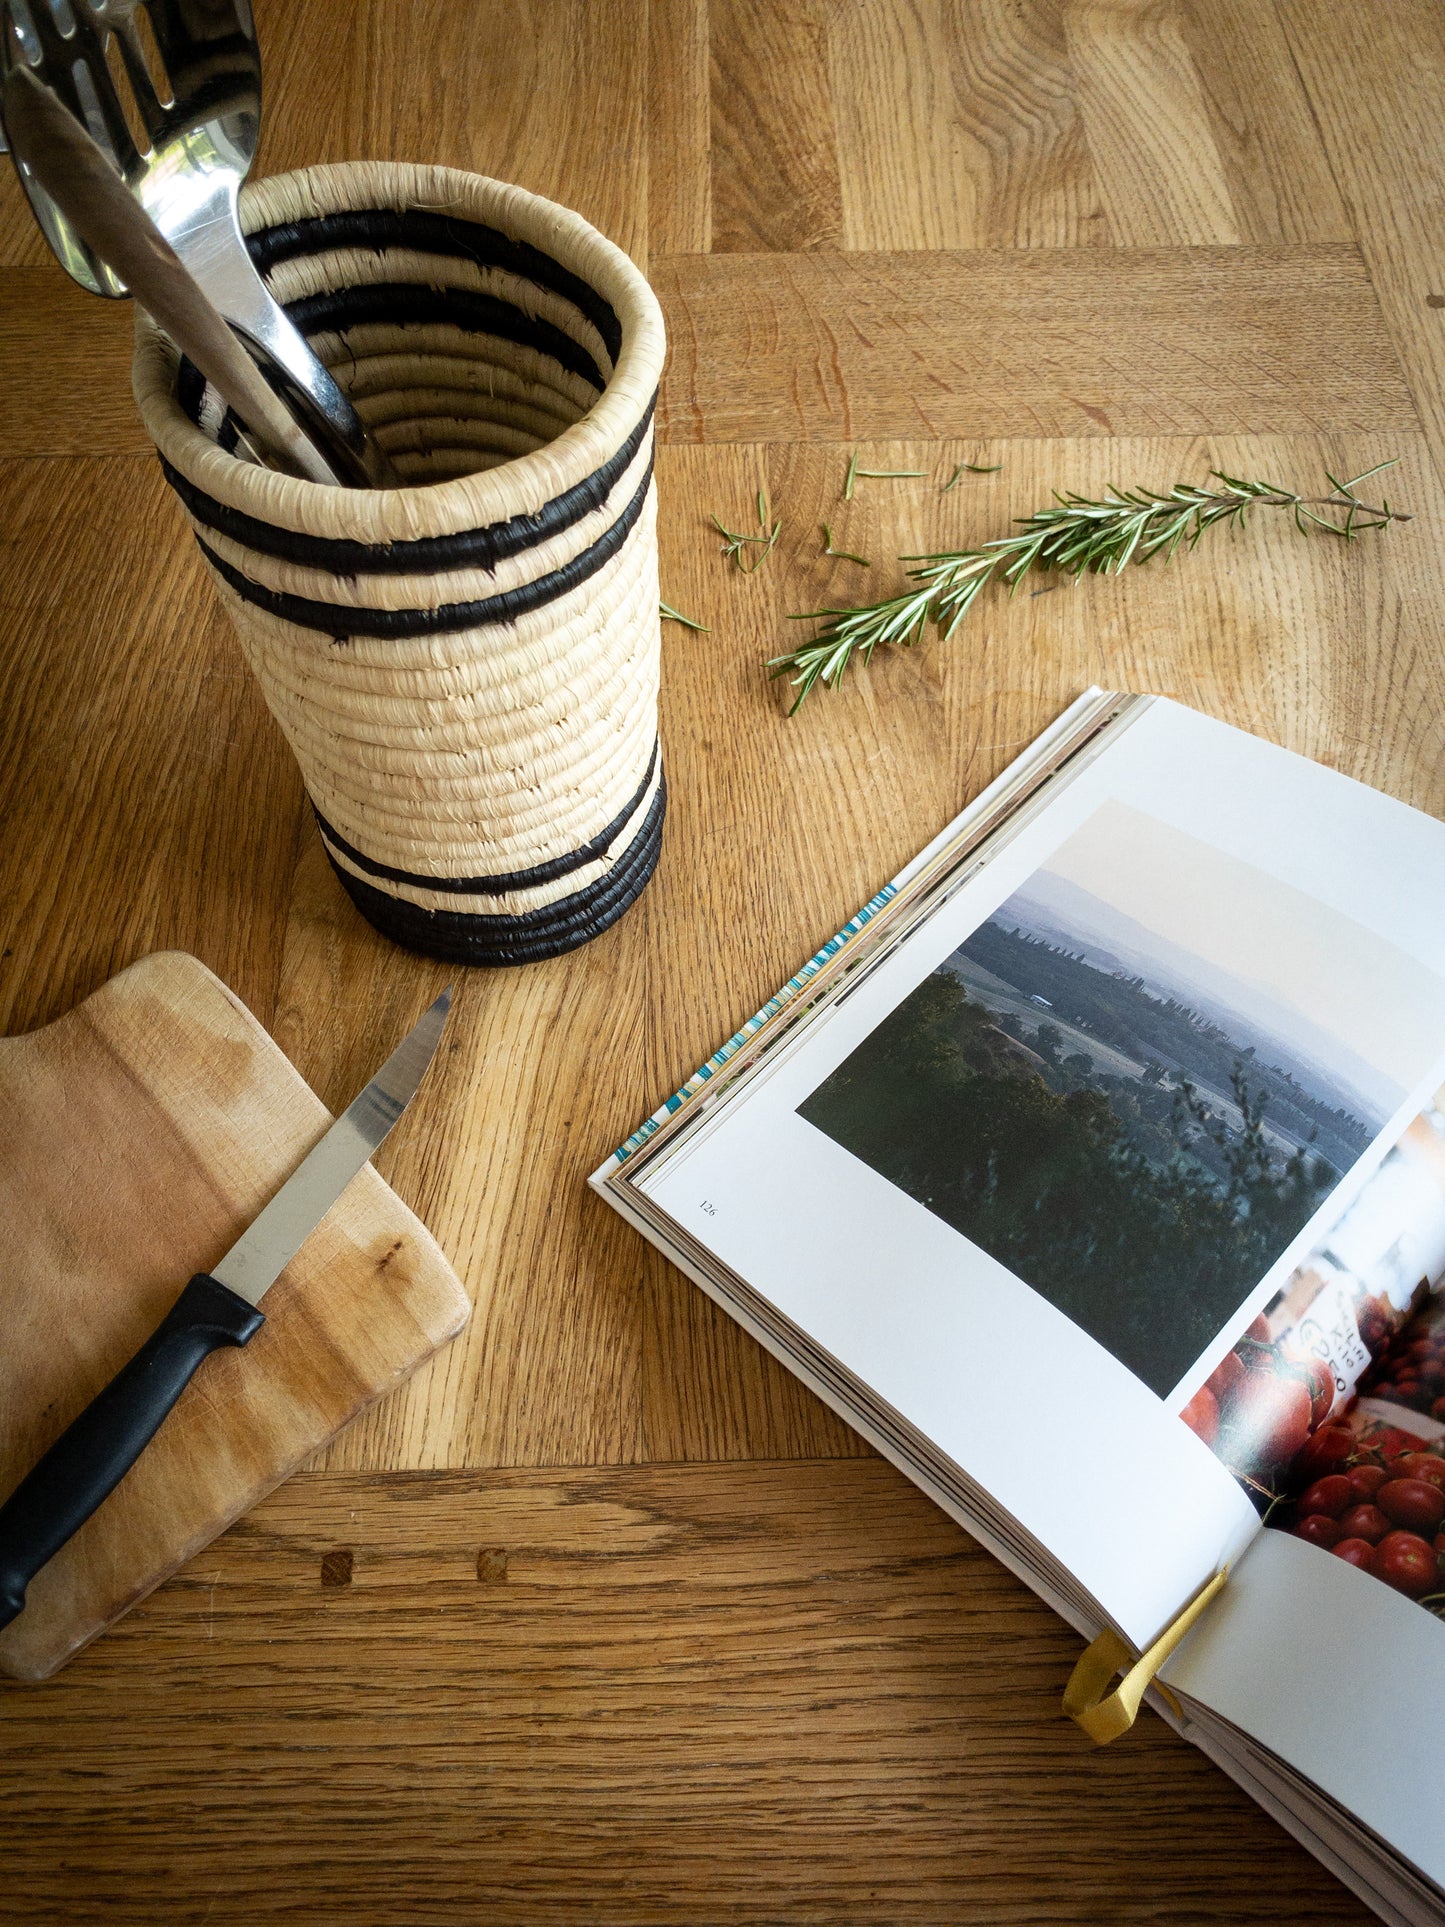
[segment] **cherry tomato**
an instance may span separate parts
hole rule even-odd
[[[1334,1518],[1321,1513],[1315,1513],[1301,1518],[1294,1527],[1294,1534],[1307,1542],[1330,1550],[1340,1541],[1342,1534],[1339,1522]]]
[[[1364,1464],[1351,1469],[1347,1476],[1352,1489],[1358,1500],[1371,1501],[1380,1487],[1388,1481],[1390,1474],[1384,1467],[1373,1464]]]
[[[1363,1503],[1353,1507],[1344,1514],[1340,1522],[1343,1534],[1346,1539],[1358,1538],[1372,1545],[1379,1543],[1392,1528],[1392,1522],[1378,1506],[1370,1503]]]
[[[1404,1477],[1387,1481],[1376,1494],[1375,1503],[1395,1524],[1419,1532],[1433,1532],[1445,1517],[1445,1492],[1427,1480]]]
[[[1340,1539],[1332,1549],[1333,1555],[1362,1570],[1369,1571],[1373,1570],[1374,1546],[1366,1540],[1358,1537]]]
[[[1295,1470],[1301,1476],[1311,1479],[1345,1470],[1349,1465],[1355,1451],[1355,1439],[1345,1427],[1329,1425],[1316,1432],[1309,1440],[1295,1461]]]
[[[1270,1343],[1270,1332],[1267,1318],[1261,1313],[1254,1318],[1244,1335],[1261,1343]]]
[[[1200,1387],[1181,1410],[1179,1416],[1201,1439],[1205,1444],[1212,1446],[1217,1438],[1219,1429],[1219,1412],[1215,1397],[1206,1384]]]
[[[1445,1491],[1445,1460],[1423,1452],[1407,1453],[1399,1462],[1398,1471],[1400,1476],[1411,1479],[1428,1481]]]
[[[1334,1474],[1317,1480],[1307,1488],[1298,1501],[1298,1512],[1301,1518],[1311,1515],[1326,1515],[1336,1520],[1352,1505],[1369,1496],[1357,1493],[1351,1479],[1341,1474]],[[1401,1524],[1411,1523],[1402,1519]]]
[[[1435,1550],[1426,1540],[1409,1531],[1393,1531],[1375,1547],[1371,1570],[1386,1583],[1410,1597],[1418,1598],[1432,1590],[1438,1575],[1438,1562]]]
[[[1431,1416],[1438,1420],[1445,1421],[1445,1394],[1433,1401],[1431,1408]]]

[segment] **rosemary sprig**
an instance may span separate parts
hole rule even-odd
[[[1212,489],[1177,483],[1170,491],[1108,489],[1101,500],[1055,491],[1055,504],[1019,520],[1019,532],[971,549],[899,558],[922,565],[906,572],[914,587],[870,605],[815,610],[790,620],[821,620],[825,626],[812,640],[768,663],[771,676],[791,675],[797,694],[789,712],[794,715],[818,681],[835,687],[856,656],[867,664],[876,647],[919,642],[930,619],[949,640],[985,586],[997,577],[1013,592],[1031,571],[1059,570],[1071,575],[1117,573],[1131,563],[1171,559],[1182,545],[1192,548],[1209,528],[1222,523],[1244,524],[1252,507],[1287,508],[1302,533],[1315,527],[1346,540],[1410,517],[1383,500],[1378,506],[1363,503],[1355,492],[1357,485],[1394,464],[1391,460],[1343,482],[1326,471],[1332,493],[1310,498],[1269,481],[1248,480],[1211,470]]]
[[[659,601],[659,608],[661,619],[674,622],[700,633],[712,633],[708,627],[673,608],[664,601]]]
[[[825,522],[820,525],[824,540],[823,555],[829,557],[848,560],[865,567],[871,567],[871,561],[853,552],[836,549],[830,525]]]
[[[981,465],[960,461],[949,480],[941,488],[939,492],[945,494],[952,491],[959,483],[965,474],[991,474],[1001,472],[1003,464],[993,465]]]
[[[727,558],[733,559],[740,571],[746,574],[755,574],[777,543],[781,527],[781,520],[775,520],[769,531],[767,508],[764,492],[760,489],[757,495],[758,514],[761,533],[753,535],[731,531],[720,520],[716,514],[709,515],[713,525],[725,538],[722,554]],[[761,552],[749,567],[743,559],[745,547],[749,545],[759,545]]]

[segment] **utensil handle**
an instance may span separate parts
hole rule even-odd
[[[4,122],[39,183],[77,233],[137,297],[176,344],[218,390],[277,465],[287,472],[333,486],[340,479],[261,373],[246,349],[92,138],[37,76],[21,63],[3,76]]]
[[[262,1313],[207,1273],[193,1275],[179,1299],[151,1336],[69,1426],[0,1507],[0,1628],[10,1623],[23,1609],[28,1583],[109,1495],[154,1435],[204,1358],[219,1347],[245,1345],[265,1321]]]
[[[344,485],[356,487],[395,487],[396,478],[381,447],[367,435],[352,403],[265,284],[250,258],[238,222],[233,182],[217,190],[212,202],[195,210],[193,226],[176,225],[169,238],[178,255],[238,335],[268,383]]]

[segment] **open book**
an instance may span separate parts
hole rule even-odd
[[[1149,1688],[1149,1699],[1388,1921],[1445,1923],[1445,1296],[1445,860],[1445,826],[1334,773],[1162,699],[1091,692],[1079,701],[860,913],[593,1176],[596,1188],[781,1360],[1087,1637],[1142,1654],[1226,1571],[1228,1575]]]

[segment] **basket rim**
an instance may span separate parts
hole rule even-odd
[[[377,161],[321,164],[249,183],[241,193],[241,220],[245,232],[332,213],[418,209],[478,221],[539,248],[588,283],[617,313],[623,338],[616,364],[596,402],[553,441],[495,467],[453,480],[384,490],[359,490],[315,483],[258,467],[221,449],[187,417],[176,396],[177,350],[146,312],[137,307],[133,386],[145,427],[164,458],[202,493],[234,510],[303,536],[382,544],[456,535],[541,511],[555,497],[585,482],[635,430],[655,397],[665,354],[664,320],[653,290],[631,259],[577,213],[544,197],[489,177],[448,167]]]

